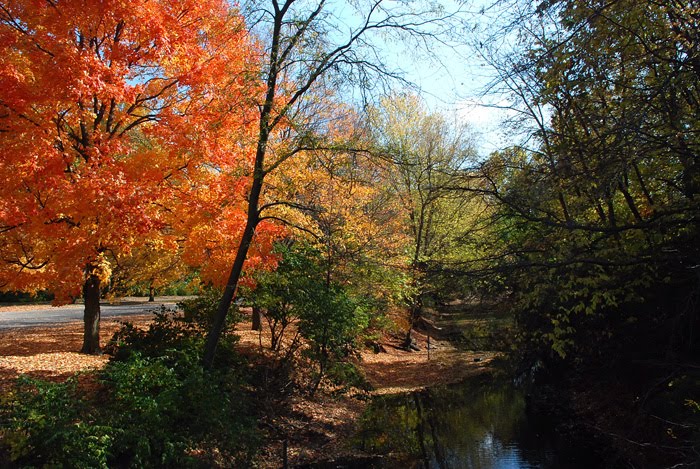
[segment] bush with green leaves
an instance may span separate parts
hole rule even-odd
[[[110,448],[113,443],[113,429],[106,423],[98,421],[98,409],[88,399],[77,393],[77,381],[74,377],[63,383],[50,383],[21,376],[17,381],[13,390],[2,396],[2,404],[0,414],[0,439],[7,457],[19,467],[49,467],[104,468],[108,467]]]
[[[195,349],[201,348],[211,323],[211,319],[218,305],[220,291],[211,288],[199,297],[186,300],[177,305],[185,314],[163,307],[157,312],[146,330],[141,329],[128,322],[123,323],[121,328],[115,333],[105,348],[106,352],[111,354],[115,359],[125,359],[128,355],[137,352],[145,356],[161,356],[171,350],[192,349],[192,353],[197,353]],[[225,360],[234,356],[233,347],[239,338],[232,331],[240,316],[237,309],[232,308],[229,321],[222,337],[220,346],[223,353],[218,354],[218,358]]]
[[[278,351],[281,347],[283,334],[291,323],[296,323],[298,336],[306,340],[305,357],[311,360],[316,369],[312,381],[312,390],[315,391],[330,369],[350,356],[363,337],[370,323],[370,299],[361,301],[351,295],[346,287],[329,282],[323,270],[323,263],[317,250],[300,242],[289,245],[279,243],[276,248],[282,258],[276,271],[260,273],[257,277],[258,287],[250,294],[253,304],[266,310],[266,316],[272,335],[271,348]],[[291,352],[300,342],[292,339]],[[334,373],[338,379],[348,373]]]
[[[255,446],[255,423],[245,388],[244,375],[238,369],[217,369],[206,372],[201,365],[201,356],[189,350],[171,352],[161,357],[145,357],[135,352],[127,361],[110,363],[101,377],[107,386],[110,412],[109,419],[112,427],[116,429],[112,452],[133,467],[205,467],[210,463],[197,455],[218,453],[233,461],[244,461]]]
[[[290,325],[304,314],[304,299],[308,291],[318,288],[321,275],[317,261],[318,253],[310,247],[299,244],[287,245],[279,242],[275,247],[276,253],[280,255],[281,259],[275,271],[259,271],[256,276],[257,286],[255,290],[247,293],[253,305],[265,310],[265,316],[271,335],[270,349],[278,353],[283,347],[283,338],[288,330]],[[299,344],[297,340],[292,340],[287,349],[289,355],[294,352]]]
[[[105,351],[110,354],[117,360],[123,360],[135,352],[147,356],[159,356],[172,349],[191,348],[202,336],[200,329],[195,323],[183,320],[177,312],[162,307],[160,311],[156,312],[146,331],[128,322],[123,323],[121,327],[113,336],[105,347]]]
[[[210,329],[222,296],[222,290],[212,287],[208,287],[203,290],[201,294],[195,297],[184,300],[178,303],[178,309],[183,311],[184,319],[190,323],[201,331],[206,332]],[[236,305],[231,305],[227,319],[225,333],[230,333],[233,329],[235,325],[240,319],[240,313]]]
[[[359,301],[354,300],[342,287],[335,285],[325,286],[319,285],[320,288],[308,291],[303,303],[303,312],[299,320],[299,334],[306,339],[309,346],[305,351],[305,355],[318,365],[312,391],[314,393],[327,372],[333,365],[346,359],[355,351],[358,345],[358,340],[369,323],[369,316]]]

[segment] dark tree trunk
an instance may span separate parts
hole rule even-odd
[[[258,306],[253,306],[252,311],[252,330],[256,331],[260,331],[262,328],[262,317],[261,308]]]
[[[411,351],[418,350],[415,345],[412,337],[412,333],[413,329],[416,325],[421,316],[422,304],[422,300],[419,293],[419,296],[416,298],[411,306],[409,314],[409,323],[407,332],[405,336],[404,341],[402,345],[407,351]]]
[[[100,327],[100,280],[98,276],[93,274],[88,274],[83,287],[84,309],[84,334],[83,345],[81,351],[83,353],[95,355],[101,354],[99,335]]]
[[[149,302],[154,302],[155,298],[155,290],[153,286],[149,286]]]
[[[203,365],[205,369],[211,369],[220,337],[224,329],[230,307],[235,295],[238,284],[246,257],[254,236],[258,220],[258,203],[262,180],[254,180],[249,202],[248,217],[242,238],[225,288],[212,324],[206,339],[203,357]]]
[[[229,276],[205,343],[203,357],[203,369],[210,369],[213,364],[216,349],[227,318],[231,303],[234,298],[245,260],[254,237],[257,225],[260,220],[259,202],[265,175],[264,163],[269,136],[276,123],[271,121],[271,113],[275,102],[276,84],[279,72],[278,65],[278,57],[283,13],[277,10],[275,13],[270,62],[271,67],[268,73],[265,101],[260,113],[258,140],[257,144],[252,183],[248,199],[248,204],[246,224],[241,239]]]

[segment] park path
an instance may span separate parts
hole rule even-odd
[[[0,306],[0,330],[40,326],[56,325],[76,321],[82,321],[84,305],[76,304],[54,307],[48,304],[41,305],[12,305]],[[185,297],[156,297],[154,302],[148,302],[147,298],[130,297],[117,304],[107,303],[101,303],[101,316],[106,317],[138,315],[156,311],[162,307],[175,308],[177,302]]]

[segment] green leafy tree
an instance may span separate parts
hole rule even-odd
[[[305,314],[305,303],[310,291],[322,288],[321,284],[323,275],[318,263],[313,260],[318,257],[318,253],[308,248],[295,243],[290,245],[283,243],[277,243],[275,250],[281,257],[276,270],[268,272],[261,272],[256,275],[256,288],[249,293],[253,305],[264,311],[264,315],[269,327],[271,335],[270,349],[276,352],[282,350],[284,333],[289,330],[289,326]],[[298,331],[287,346],[289,356],[299,347],[299,336]]]
[[[699,343],[693,333],[700,319],[697,306],[699,291],[695,267],[700,260],[698,248],[699,125],[696,109],[700,98],[698,63],[697,3],[629,1],[591,2],[565,0],[526,5],[519,1],[518,33],[500,39],[513,39],[513,54],[498,55],[486,46],[484,54],[501,70],[503,87],[513,99],[521,129],[526,129],[527,144],[496,153],[481,165],[480,178],[465,182],[465,189],[483,194],[485,201],[495,207],[496,236],[489,258],[494,261],[488,271],[503,284],[503,273],[507,273],[506,285],[518,307],[523,343],[537,355],[580,360],[604,360],[612,349],[619,359],[629,354],[697,353]]]
[[[253,304],[263,309],[271,332],[271,350],[278,351],[286,348],[285,358],[292,358],[297,350],[302,346],[305,355],[316,368],[310,391],[314,394],[330,369],[347,359],[354,351],[370,323],[368,309],[358,300],[352,297],[345,287],[327,281],[324,258],[319,251],[300,242],[278,243],[276,250],[282,256],[276,271],[257,273],[257,288],[250,293]],[[283,339],[288,330],[294,330],[294,336],[285,343]]]
[[[430,113],[418,97],[410,95],[395,95],[383,100],[382,105],[371,114],[370,125],[372,135],[378,150],[392,163],[386,165],[382,180],[399,203],[399,215],[403,220],[408,240],[408,269],[410,280],[409,321],[405,345],[410,345],[412,328],[419,318],[423,300],[431,289],[430,280],[426,277],[429,270],[434,270],[448,259],[458,244],[457,240],[469,230],[468,215],[473,207],[470,200],[460,189],[462,176],[467,164],[473,162],[475,151],[467,126],[450,123],[443,115]]]

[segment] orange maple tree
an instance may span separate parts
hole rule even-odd
[[[182,258],[187,265],[197,267],[200,279],[205,283],[217,287],[224,286],[230,266],[238,251],[246,220],[247,198],[252,180],[252,165],[247,157],[244,161],[232,161],[230,165],[217,167],[216,171],[212,172],[210,167],[199,168],[204,173],[188,179],[187,191],[180,191],[173,196],[177,198],[176,208],[171,215],[173,231],[182,235]],[[250,285],[252,281],[251,272],[261,269],[272,269],[276,267],[278,258],[273,252],[273,242],[287,233],[285,227],[271,220],[262,220],[259,225],[254,239],[250,246],[242,283]]]
[[[206,192],[214,186],[237,193],[245,193],[245,170],[254,155],[244,143],[257,111],[245,97],[257,94],[254,73],[256,55],[241,16],[223,0],[146,1],[88,0],[47,1],[17,0],[0,4],[0,172],[0,289],[31,291],[50,289],[56,296],[55,304],[65,303],[82,296],[85,301],[83,353],[99,353],[99,296],[110,275],[112,259],[130,254],[131,249],[178,229],[191,229],[207,217],[189,220],[186,210],[210,200],[217,204],[215,219],[221,218],[223,208],[236,206]],[[230,218],[226,230],[235,233],[236,218]]]

